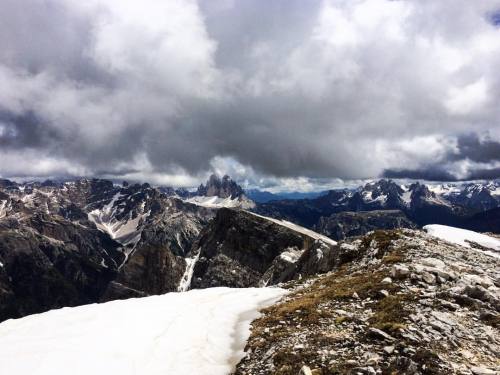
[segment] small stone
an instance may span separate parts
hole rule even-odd
[[[389,277],[384,278],[381,282],[383,284],[390,284],[392,283],[392,279]]]
[[[444,307],[449,310],[455,311],[459,309],[460,307],[458,304],[454,303],[444,300],[439,300],[440,304]]]
[[[358,299],[360,298],[358,294],[356,293],[358,292],[354,292],[352,296],[353,298]]]
[[[436,276],[428,272],[424,271],[421,275],[424,282],[428,284],[432,285],[436,283]]]
[[[384,290],[380,290],[379,293],[382,297],[387,297],[389,296],[389,292],[388,291],[383,289]]]
[[[396,339],[383,331],[379,329],[375,328],[371,327],[373,328],[369,328],[368,333],[368,334],[370,337],[378,339],[382,339],[390,341],[394,341]]]
[[[385,353],[389,354],[390,355],[394,352],[395,348],[394,346],[385,346],[383,349]]]
[[[422,263],[422,264],[430,267],[434,267],[440,269],[445,268],[446,266],[446,264],[441,260],[434,258],[424,258],[419,261]]]
[[[299,373],[299,375],[313,375],[312,371],[311,371],[310,367],[309,367],[305,365],[301,368],[301,369]]]
[[[391,274],[393,278],[400,279],[404,278],[408,276],[410,272],[408,268],[404,265],[397,264],[393,266],[391,270]]]
[[[474,375],[494,375],[499,374],[495,371],[484,367],[471,367],[471,370]]]

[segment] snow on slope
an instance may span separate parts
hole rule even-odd
[[[439,238],[452,243],[471,248],[469,241],[474,242],[493,251],[481,251],[484,253],[495,257],[500,258],[500,240],[489,236],[472,231],[448,226],[432,224],[424,226],[423,229],[432,236]]]
[[[178,287],[178,291],[180,292],[184,292],[188,291],[189,287],[190,287],[193,275],[194,269],[195,266],[200,256],[200,249],[198,249],[198,251],[196,255],[190,258],[185,258],[186,264],[186,268],[184,273],[181,279]]]
[[[335,245],[338,243],[328,237],[293,223],[284,220],[280,220],[265,216],[261,215],[248,211],[248,213],[273,222],[277,224],[291,229],[295,231],[303,234],[318,240],[320,240],[330,245]]]
[[[249,334],[250,322],[258,316],[258,310],[273,303],[286,293],[282,288],[253,288],[245,289],[211,288],[207,289],[126,300],[55,310],[14,320],[9,320],[0,324],[0,374],[31,375],[80,375],[103,374],[138,375],[164,375],[168,374],[183,375],[225,375],[230,373],[235,365],[244,355],[243,349]]]
[[[0,218],[1,218],[7,215],[8,207],[8,202],[7,200],[4,200],[0,201]]]
[[[132,244],[134,247],[140,239],[141,233],[140,223],[150,215],[150,212],[142,212],[132,219],[132,211],[126,220],[117,220],[115,217],[118,209],[115,204],[120,197],[122,196],[121,193],[117,193],[108,204],[101,209],[96,209],[88,213],[88,219],[96,224],[97,228],[104,232],[107,232],[110,236],[112,238],[123,245]],[[141,207],[141,211],[143,211],[145,207]]]

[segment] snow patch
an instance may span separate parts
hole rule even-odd
[[[481,251],[481,252],[494,257],[500,258],[500,240],[489,236],[472,231],[448,226],[434,224],[424,226],[423,228],[428,234],[446,241],[466,247],[472,248],[468,241],[470,241],[492,250],[493,251]]]
[[[285,261],[289,263],[296,263],[303,253],[305,251],[295,248],[292,247],[288,248],[279,255],[280,258]]]
[[[65,375],[69,372],[74,375],[104,374],[135,375],[139,374],[156,375],[174,374],[219,375],[229,374],[244,355],[244,347],[250,333],[250,322],[259,316],[259,310],[274,303],[286,293],[282,288],[250,288],[246,289],[210,288],[182,293],[169,293],[164,295],[59,309],[14,320],[9,320],[0,324],[0,373],[20,375]]]
[[[189,287],[190,287],[193,275],[195,265],[198,260],[200,256],[201,251],[202,250],[198,249],[198,253],[193,257],[189,258],[185,258],[186,264],[186,269],[181,279],[178,287],[178,291],[180,292],[184,292],[188,291]]]
[[[108,204],[101,209],[96,209],[88,213],[88,219],[93,222],[94,222],[98,229],[109,234],[111,238],[112,238],[123,245],[133,245],[128,247],[131,252],[140,239],[141,233],[139,226],[150,214],[150,212],[137,214],[136,218],[132,218],[132,210],[130,213],[128,218],[123,220],[119,220],[115,217],[118,207],[115,207],[115,203],[122,195],[121,193],[117,193]],[[141,208],[143,211],[144,207],[144,203]]]
[[[6,200],[2,200],[4,201],[0,201],[0,218],[5,217],[7,215],[8,207],[8,201]]]

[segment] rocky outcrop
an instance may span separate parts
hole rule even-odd
[[[346,212],[335,214],[328,217],[321,217],[318,223],[315,227],[315,230],[336,240],[342,240],[348,237],[358,236],[363,235],[371,231],[378,229],[414,228],[417,226],[410,220],[406,216],[401,210],[377,210],[375,211]]]

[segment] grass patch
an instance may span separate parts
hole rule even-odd
[[[407,307],[406,307],[409,302],[414,301],[416,297],[411,294],[403,294],[401,295],[390,295],[371,306],[374,311],[374,315],[369,320],[370,324],[374,327],[385,331],[391,334],[396,334],[401,329],[406,329],[406,320],[411,313]]]
[[[381,258],[390,250],[393,248],[393,242],[401,238],[401,234],[399,230],[376,230],[363,237],[361,244],[362,248],[368,249],[373,241],[375,241],[379,250],[377,257]]]

